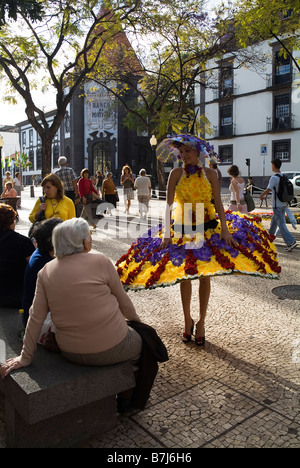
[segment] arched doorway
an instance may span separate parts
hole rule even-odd
[[[105,142],[99,142],[94,145],[93,150],[93,171],[94,175],[98,169],[104,175],[108,166],[110,170],[113,170],[112,163],[112,156],[111,147],[109,143]]]

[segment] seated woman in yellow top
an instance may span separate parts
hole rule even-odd
[[[41,185],[43,189],[45,200],[43,204],[40,199],[37,200],[33,209],[29,216],[29,220],[33,223],[37,221],[42,211],[46,212],[45,213],[45,219],[49,219],[55,217],[62,219],[64,221],[76,217],[75,210],[75,206],[72,200],[64,195],[64,191],[62,183],[58,176],[54,174],[48,174],[42,181]]]

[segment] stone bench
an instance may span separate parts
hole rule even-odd
[[[4,398],[7,447],[14,448],[45,448],[56,447],[67,448],[78,444],[92,435],[108,430],[115,426],[117,422],[116,394],[134,387],[135,383],[133,369],[129,362],[105,367],[96,367],[80,366],[69,362],[58,353],[54,353],[39,345],[32,364],[24,369],[20,369],[11,373],[4,379],[0,379],[0,398]],[[6,360],[19,355],[23,344],[17,340],[18,310],[0,308],[0,341],[5,342],[6,354]]]

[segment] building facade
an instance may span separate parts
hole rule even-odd
[[[119,184],[122,167],[128,163],[135,175],[142,167],[151,174],[152,150],[149,142],[149,138],[127,129],[123,123],[126,112],[118,100],[113,98],[110,92],[93,82],[89,82],[85,86],[84,92],[78,92],[73,98],[67,109],[65,117],[53,141],[52,148],[52,171],[55,172],[58,168],[58,158],[63,155],[67,157],[68,163],[75,171],[78,176],[83,168],[88,168],[91,174],[95,174],[98,169],[104,174],[108,168],[113,172],[115,183]],[[36,181],[40,182],[42,165],[41,152],[41,139],[28,121],[18,123],[20,143],[20,150],[28,155],[31,165],[23,173],[23,183],[30,184]],[[49,123],[53,120],[56,110],[47,113],[46,117]]]
[[[14,171],[19,169],[15,167],[14,159],[14,155],[20,151],[19,142],[19,131],[18,127],[9,125],[10,126],[4,126],[0,127],[0,138],[1,144],[0,151],[1,155],[0,166],[0,170],[3,178],[5,174],[5,171],[9,170],[10,172],[14,173]]]
[[[266,41],[256,46],[256,53],[260,57],[265,57],[264,65],[260,64],[258,70],[254,66],[238,67],[237,54],[226,53],[222,60],[216,63],[211,63],[211,68],[216,68],[213,79],[215,85],[213,89],[202,86],[198,86],[195,91],[195,106],[200,109],[200,113],[208,119],[211,127],[201,135],[212,143],[222,162],[220,169],[227,185],[228,179],[227,168],[233,164],[237,165],[244,177],[251,175],[254,179],[254,184],[260,187],[265,187],[268,179],[272,173],[270,161],[274,158],[280,158],[283,162],[282,171],[300,171],[300,98],[299,77],[296,73],[296,68],[290,56],[284,57],[280,52],[280,43]]]

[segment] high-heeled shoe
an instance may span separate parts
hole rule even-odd
[[[191,341],[194,329],[194,322],[192,319],[192,323],[191,332],[190,334],[183,333],[181,337],[183,343],[189,343]]]
[[[205,344],[205,337],[196,337],[195,335],[195,344],[198,346],[204,346]]]
[[[198,346],[203,346],[205,343],[205,336],[197,336],[197,326],[196,328],[195,343]]]

